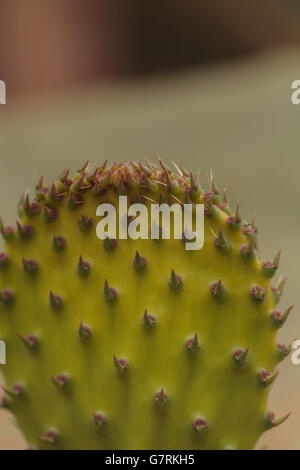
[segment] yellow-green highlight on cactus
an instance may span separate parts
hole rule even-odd
[[[197,176],[176,165],[173,171],[160,160],[157,164],[147,159],[145,165],[134,161],[113,164],[108,169],[105,163],[93,171],[88,163],[71,178],[66,170],[47,188],[42,179],[37,183],[35,199],[31,202],[27,194],[22,197],[19,207],[19,221],[16,228],[1,225],[6,251],[0,254],[0,337],[7,345],[7,363],[2,369],[7,383],[0,403],[13,413],[31,448],[43,449],[252,449],[263,432],[285,420],[288,415],[278,419],[267,408],[269,392],[277,373],[277,364],[290,352],[290,346],[276,345],[276,333],[289,315],[291,308],[282,313],[276,307],[282,293],[285,279],[272,288],[271,279],[278,269],[279,254],[272,263],[262,261],[257,248],[257,228],[254,220],[250,225],[241,219],[239,206],[232,212],[226,192],[222,198],[211,174],[209,192],[202,191]],[[103,202],[110,202],[118,209],[118,196],[124,194],[131,201],[148,205],[153,202],[205,204],[205,242],[202,250],[185,251],[184,240],[99,240],[96,235],[96,208]]]

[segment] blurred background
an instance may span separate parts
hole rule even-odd
[[[7,83],[7,105],[0,105],[0,214],[7,223],[15,223],[17,202],[24,189],[32,187],[42,173],[48,180],[55,177],[65,166],[75,170],[88,160],[98,165],[107,157],[111,160],[154,158],[159,152],[166,161],[177,160],[194,169],[200,168],[204,185],[210,167],[214,169],[219,186],[227,188],[233,203],[240,200],[243,216],[249,219],[256,212],[260,234],[260,247],[265,259],[272,258],[278,248],[283,248],[282,271],[290,279],[280,307],[297,304],[286,327],[279,333],[278,340],[284,343],[300,336],[299,294],[298,275],[300,263],[299,236],[300,106],[291,104],[291,83],[300,77],[300,0],[228,0],[223,4],[217,1],[171,0],[144,2],[139,1],[79,0],[8,0],[0,2],[0,79]],[[288,358],[280,367],[280,378],[272,391],[269,408],[280,414],[292,411],[290,419],[279,428],[265,434],[256,448],[281,449],[300,449],[300,366],[294,366]],[[26,445],[8,412],[0,411],[0,449],[23,449]]]

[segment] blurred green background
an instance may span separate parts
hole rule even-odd
[[[223,54],[213,60],[199,58],[180,66],[180,56],[177,67],[174,60],[172,73],[157,64],[158,73],[134,73],[116,74],[113,79],[104,81],[96,72],[90,81],[78,79],[75,85],[57,80],[46,86],[41,78],[37,93],[16,80],[10,91],[10,83],[7,79],[7,105],[0,107],[0,213],[6,223],[15,223],[17,202],[24,189],[32,189],[39,176],[43,174],[48,182],[66,167],[76,170],[88,159],[98,166],[106,157],[112,160],[154,158],[158,152],[166,161],[182,161],[187,168],[200,169],[202,182],[206,185],[208,170],[213,167],[219,187],[226,187],[232,202],[240,201],[243,218],[250,219],[256,213],[260,237],[260,249],[265,259],[272,258],[279,247],[283,249],[281,271],[289,280],[281,305],[283,309],[295,302],[295,308],[288,323],[278,335],[279,342],[286,343],[295,338],[300,338],[300,319],[297,305],[300,299],[298,276],[300,261],[299,238],[300,223],[299,212],[299,162],[300,140],[299,136],[300,106],[291,104],[291,83],[299,77],[299,49],[296,27],[293,41],[278,41],[273,48],[271,42],[243,53]],[[269,408],[279,415],[292,410],[291,418],[279,428],[265,434],[258,444],[258,448],[265,446],[271,449],[300,449],[300,366],[294,366],[288,358],[280,367],[280,377],[272,391]],[[0,410],[0,449],[17,449],[27,447],[10,414]],[[288,26],[284,16],[274,27],[282,38]],[[291,8],[288,13],[295,23],[294,12]]]

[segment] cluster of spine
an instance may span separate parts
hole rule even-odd
[[[92,172],[88,161],[71,179],[68,170],[64,171],[50,187],[45,186],[42,177],[37,184],[35,199],[31,202],[28,194],[23,195],[19,204],[20,219],[16,227],[6,226],[1,222],[0,228],[7,245],[7,252],[0,253],[1,287],[0,296],[1,310],[13,309],[18,294],[11,285],[3,285],[6,269],[10,264],[15,245],[21,246],[34,241],[35,233],[40,223],[51,226],[61,216],[60,211],[70,210],[77,221],[77,230],[84,234],[90,234],[95,228],[95,222],[91,216],[83,213],[78,217],[75,210],[84,210],[86,193],[95,197],[95,208],[99,202],[111,202],[112,196],[127,195],[131,203],[140,202],[146,203],[189,204],[204,203],[206,221],[214,238],[204,241],[213,244],[215,250],[226,255],[236,246],[235,236],[243,237],[244,243],[239,246],[239,255],[242,263],[254,263],[260,278],[266,279],[264,285],[255,284],[248,287],[248,298],[254,304],[263,304],[269,295],[268,303],[274,306],[268,313],[270,326],[275,330],[283,326],[293,306],[282,312],[276,309],[287,279],[282,279],[272,288],[268,281],[277,273],[280,257],[280,250],[273,261],[262,261],[258,251],[255,217],[250,225],[241,219],[239,204],[232,211],[226,189],[222,199],[213,177],[210,173],[210,190],[205,193],[200,186],[199,176],[185,170],[182,164],[175,165],[175,172],[159,159],[159,165],[147,159],[144,165],[133,161],[114,164],[107,168],[107,162]],[[1,406],[10,409],[18,416],[18,406],[14,404],[30,393],[25,383],[14,382],[9,389],[5,386]],[[169,277],[164,280],[166,292],[178,296],[175,301],[180,302],[180,296],[185,288],[185,276],[170,265]],[[232,294],[224,279],[217,279],[208,286],[207,291],[216,304],[223,304]],[[135,366],[127,357],[119,357],[115,352],[111,359],[111,366],[122,380],[135,371]],[[235,348],[227,357],[237,369],[246,368],[251,354],[251,346]],[[43,340],[35,331],[25,334],[15,331],[16,336],[33,354],[38,354]],[[116,305],[122,295],[106,276],[100,294],[108,306]],[[163,385],[147,398],[158,409],[173,407],[167,388]],[[43,267],[39,258],[21,257],[20,265],[27,276],[33,281]],[[194,356],[201,354],[201,331],[194,331],[189,338],[181,338],[187,354]],[[38,445],[63,443],[63,436],[59,429],[53,427],[36,436]],[[53,288],[47,294],[46,301],[55,314],[63,314],[66,298]],[[145,298],[145,310],[139,313],[141,327],[148,331],[160,328],[159,318],[152,312],[148,312]],[[64,391],[72,387],[72,374],[66,371],[55,374],[49,373],[49,382]],[[93,269],[93,264],[80,253],[74,265],[74,275],[88,279]],[[142,277],[151,262],[141,251],[137,250],[131,261],[131,269]],[[271,385],[279,372],[261,368],[253,380],[257,380],[262,388]],[[110,419],[104,411],[91,410],[89,419],[97,429],[109,426]],[[52,252],[63,253],[68,246],[69,238],[58,233],[51,234]],[[194,432],[204,434],[212,424],[204,417],[197,415],[191,418],[190,425]],[[261,431],[281,424],[290,414],[277,419],[272,411],[267,411],[262,419]],[[93,326],[81,320],[77,329],[79,340],[86,344],[93,338]],[[276,344],[277,363],[289,354],[292,345]],[[103,242],[103,249],[109,253],[117,253],[119,241],[107,238]],[[233,236],[228,235],[228,228]],[[218,229],[215,234],[213,227]]]

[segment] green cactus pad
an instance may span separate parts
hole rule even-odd
[[[226,193],[222,199],[211,174],[209,192],[203,193],[196,175],[188,172],[180,165],[173,171],[160,161],[158,165],[149,160],[143,165],[134,161],[114,164],[108,169],[105,164],[93,171],[87,163],[71,179],[67,170],[48,188],[40,179],[36,189],[36,198],[31,203],[28,194],[22,197],[19,207],[19,221],[16,229],[0,225],[6,243],[5,252],[0,255],[0,336],[7,345],[7,364],[3,368],[6,384],[2,405],[13,412],[31,447],[47,449],[252,449],[263,432],[283,421],[266,409],[271,384],[277,375],[275,366],[288,354],[290,347],[276,344],[276,332],[287,316],[276,309],[284,286],[283,282],[272,288],[269,281],[278,268],[279,256],[271,263],[262,262],[257,250],[255,222],[248,224],[240,218],[239,207],[232,212]],[[205,203],[205,242],[202,250],[185,251],[184,240],[99,240],[96,235],[96,209],[101,202],[110,202],[118,208],[118,195],[127,195],[130,202]]]

